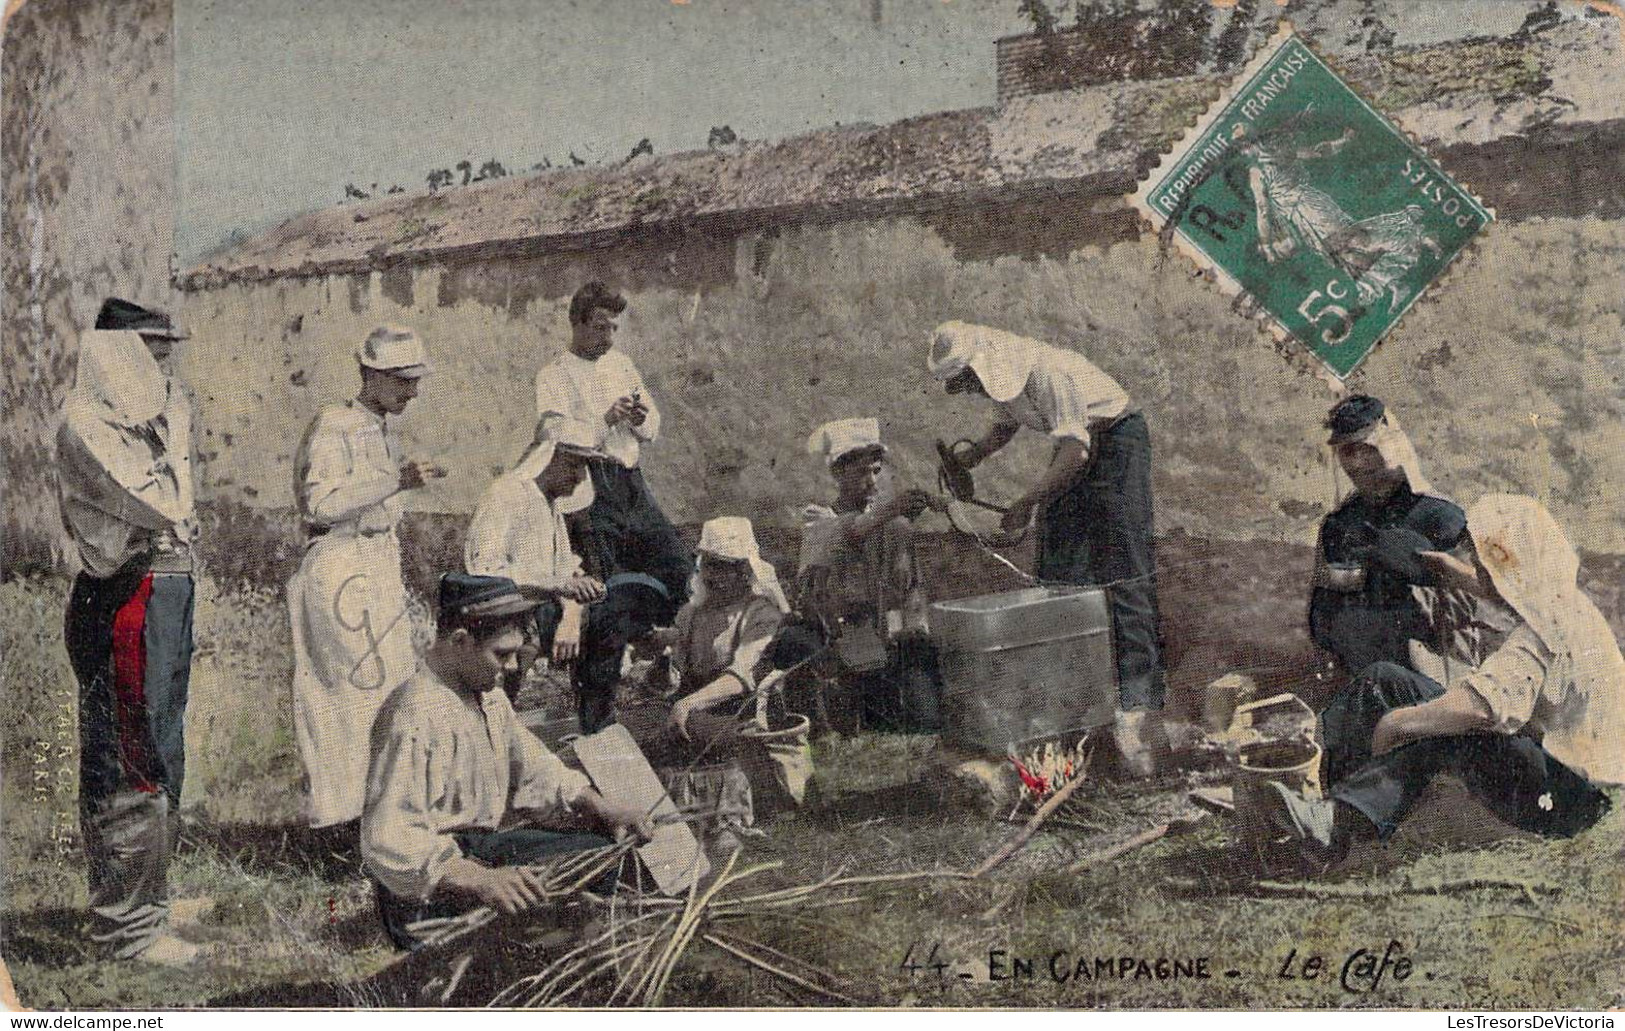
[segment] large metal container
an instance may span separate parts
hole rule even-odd
[[[1109,606],[1103,589],[1038,587],[934,603],[931,614],[932,637],[938,646],[945,688],[943,702],[944,737],[953,742],[1000,754],[1042,740],[1050,740],[1111,723],[1116,708],[1117,690]]]

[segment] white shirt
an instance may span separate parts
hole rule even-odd
[[[482,496],[474,512],[465,541],[465,568],[471,574],[507,577],[519,583],[557,590],[581,572],[581,561],[572,551],[564,514],[540,491],[533,478],[511,471],[497,478]]]
[[[1034,362],[1022,392],[1010,401],[996,404],[1001,423],[1022,425],[1060,440],[1077,440],[1087,448],[1090,443],[1089,425],[1092,421],[1116,419],[1129,410],[1130,398],[1119,384],[1075,351],[1034,343]]]
[[[642,443],[655,441],[659,433],[661,417],[635,365],[626,355],[617,349],[613,349],[594,362],[568,352],[540,370],[535,379],[538,419],[544,419],[551,415],[563,415],[593,427],[599,435],[597,445],[628,468],[637,467]],[[617,399],[638,392],[649,411],[642,427],[623,420],[612,427],[605,423],[604,416]]]
[[[388,697],[378,715],[371,734],[371,755],[361,827],[361,850],[366,869],[398,897],[426,901],[438,887],[448,863],[462,854],[454,832],[497,830],[511,809],[554,811],[568,806],[591,784],[584,774],[569,769],[517,720],[509,700],[501,690],[489,690],[475,698],[459,693],[445,684],[425,665]]]
[[[171,380],[168,400],[160,417],[141,429],[126,428],[99,416],[96,410],[86,405],[70,405],[58,433],[57,453],[60,502],[64,523],[77,548],[85,571],[101,579],[110,576],[137,554],[154,549],[184,550],[192,538],[193,488],[190,457],[191,411],[189,397]]]
[[[1458,682],[1482,700],[1498,733],[1513,734],[1527,726],[1552,756],[1593,781],[1606,784],[1625,784],[1625,754],[1618,745],[1625,734],[1625,696],[1616,682],[1605,693],[1587,694],[1585,678],[1576,676],[1576,666],[1596,664],[1605,669],[1604,660],[1615,653],[1610,631],[1599,614],[1593,622],[1598,642],[1568,655],[1554,655],[1531,626],[1510,609],[1472,598],[1472,604],[1456,604],[1429,609],[1437,633],[1443,628],[1452,662],[1448,665],[1424,646],[1410,649],[1418,671],[1448,686]],[[1470,617],[1471,626],[1460,627]]]
[[[306,523],[341,531],[374,533],[392,530],[400,519],[400,448],[393,430],[384,417],[355,401],[325,408],[312,423],[300,443],[295,458],[295,494],[299,512]]]

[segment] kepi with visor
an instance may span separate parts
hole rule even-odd
[[[529,613],[547,600],[547,593],[539,588],[517,585],[511,578],[452,572],[443,575],[440,580],[437,601],[438,616],[444,621],[449,616],[478,620],[495,619]]]

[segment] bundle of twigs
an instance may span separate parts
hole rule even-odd
[[[528,868],[542,879],[542,904],[571,901],[609,871],[618,867],[633,847],[633,843],[629,841],[581,852],[571,853],[554,862],[532,865]],[[424,921],[413,928],[420,936],[425,947],[431,948],[445,945],[491,923],[499,915],[491,907],[481,906],[458,916]]]
[[[737,853],[707,886],[694,885],[685,899],[642,896],[627,904],[617,899],[609,899],[606,926],[541,970],[510,985],[490,1002],[495,1006],[546,1007],[563,1005],[597,984],[603,1005],[660,1006],[677,967],[694,941],[701,940],[787,984],[837,1002],[860,1006],[861,1002],[837,990],[837,978],[814,965],[743,936],[734,929],[734,924],[777,912],[846,905],[863,901],[856,888],[934,878],[965,878],[965,874],[955,871],[844,877],[838,873],[816,883],[747,894],[739,888],[744,882],[783,865],[775,862],[736,870]]]

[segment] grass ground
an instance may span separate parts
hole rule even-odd
[[[1625,813],[1618,810],[1581,838],[1553,843],[1505,836],[1464,845],[1460,822],[1440,818],[1384,848],[1366,848],[1323,884],[1348,898],[1280,898],[1263,896],[1219,817],[1075,877],[1060,873],[1071,861],[1162,820],[1187,783],[1173,778],[1139,789],[1092,782],[1012,860],[983,881],[914,883],[869,895],[862,905],[764,919],[742,933],[833,972],[852,996],[878,1005],[1268,1008],[1361,1006],[1494,1009],[1625,1005],[1625,889],[1620,852]],[[59,641],[64,585],[52,580],[0,584],[4,642],[4,878],[0,948],[25,1005],[42,1008],[244,1005],[367,1005],[383,1001],[368,979],[392,959],[359,872],[297,826],[298,767],[288,728],[286,629],[281,607],[268,594],[200,592],[185,831],[172,871],[173,894],[217,899],[217,913],[190,934],[210,947],[200,968],[177,973],[97,960],[79,930],[86,894],[74,812],[73,682]],[[926,785],[933,738],[868,737],[820,743],[821,800],[746,841],[746,860],[783,863],[761,883],[803,883],[830,874],[974,867],[1017,828],[941,801]],[[666,1000],[672,1005],[771,1006],[817,1001],[698,947]],[[1361,949],[1411,961],[1409,977],[1390,964],[1376,984],[1351,967],[1351,992],[1340,983],[1345,965]],[[1494,887],[1438,895],[1408,889],[1468,878],[1529,883],[1536,890]],[[1158,957],[1193,965],[1204,956],[1211,977],[1156,978]],[[1096,977],[1095,958],[1146,958],[1119,975]],[[1303,963],[1321,956],[1321,975],[1305,980]]]

